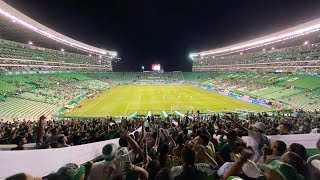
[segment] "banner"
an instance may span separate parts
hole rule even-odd
[[[63,148],[49,149],[44,149],[13,151],[0,151],[0,179],[4,179],[9,176],[19,173],[29,173],[35,176],[40,176],[42,177],[52,173],[56,172],[59,168],[68,163],[74,163],[79,165],[91,160],[101,155],[102,155],[102,149],[106,144],[113,143],[118,145],[119,138],[115,139],[93,143]],[[136,131],[140,131],[140,127],[139,129]]]
[[[237,94],[228,90],[220,88],[215,88],[214,90],[214,87],[210,85],[209,86],[205,86],[198,84],[193,84],[193,86],[204,89],[208,90],[212,90],[220,94],[226,95],[230,97],[238,99],[255,104],[270,108],[272,107],[271,105],[267,104],[267,101],[261,98],[253,99],[247,96],[241,95],[242,94]]]

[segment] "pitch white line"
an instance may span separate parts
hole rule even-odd
[[[124,113],[124,116],[126,116],[128,108],[130,103],[127,103],[127,105],[126,109]]]
[[[90,108],[83,112],[78,115],[80,116],[88,111],[98,104],[102,101],[107,97],[114,93],[115,91],[114,89],[113,91],[109,93],[102,98],[96,103],[91,106]]]

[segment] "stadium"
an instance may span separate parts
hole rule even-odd
[[[41,24],[3,1],[0,1],[0,160],[0,179],[26,179],[31,176],[47,179],[134,179],[184,179],[189,176],[193,179],[237,179],[284,179],[318,179],[320,172],[320,44],[319,38],[320,19],[315,19],[271,34],[246,41],[203,51],[192,51],[185,60],[192,62],[192,71],[167,71],[158,63],[153,63],[149,72],[142,66],[142,71],[117,71],[114,65],[123,60],[117,51],[99,48],[69,37]],[[286,165],[287,171],[276,167]],[[100,166],[108,166],[108,170],[104,171]],[[262,164],[270,171],[262,171]],[[261,137],[267,137],[267,142],[262,142]],[[190,167],[194,173],[187,176]],[[120,169],[126,173],[115,173]],[[241,160],[235,161],[237,154]],[[128,161],[130,165],[129,171],[127,165]]]

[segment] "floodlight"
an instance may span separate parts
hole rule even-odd
[[[91,54],[88,55],[91,57]]]
[[[244,54],[242,53],[241,51],[240,55]]]
[[[63,53],[65,51],[62,47],[61,50]]]
[[[263,49],[263,51],[266,51],[266,49]]]
[[[273,50],[276,48],[272,47],[272,51]]]
[[[31,45],[33,44],[32,41],[28,41],[28,44]]]
[[[305,41],[304,44],[307,45],[308,45],[308,41]]]

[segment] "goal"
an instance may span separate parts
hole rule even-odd
[[[194,110],[194,107],[192,106],[171,106],[171,114],[175,111],[177,111],[181,113],[186,113],[188,110],[190,112]]]

